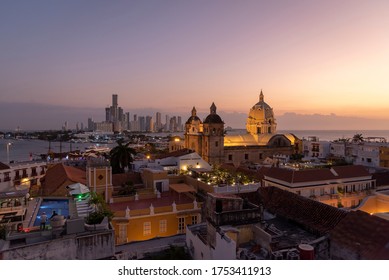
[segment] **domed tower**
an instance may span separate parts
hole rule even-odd
[[[211,164],[221,164],[224,159],[224,123],[221,118],[216,112],[216,107],[213,102],[210,108],[210,114],[206,118],[203,123],[202,153],[201,154],[204,160]]]
[[[250,110],[247,120],[246,125],[247,132],[253,135],[270,134],[276,134],[276,121],[274,117],[273,109],[264,101],[264,96],[262,90],[261,90],[259,98],[259,102],[254,105]]]
[[[197,112],[195,107],[193,107],[192,111],[191,116],[187,121],[185,124],[185,147],[192,150],[196,151],[199,155],[201,155],[202,149],[202,139],[203,125],[200,119],[197,115]]]

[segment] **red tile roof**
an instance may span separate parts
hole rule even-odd
[[[344,179],[355,177],[364,177],[370,175],[365,167],[361,166],[351,165],[353,166],[345,166],[333,167],[332,170],[328,168],[317,169],[294,170],[282,168],[271,168],[265,175],[265,176],[283,181],[290,183],[298,183],[316,181],[322,181]]]
[[[350,165],[346,166],[336,166],[332,167],[339,176],[339,177],[346,178],[359,177],[366,176],[370,176],[370,174],[367,168],[361,165]]]
[[[67,187],[63,186],[66,182],[75,183],[79,183],[86,184],[86,173],[85,171],[75,167],[69,166],[59,163],[47,169],[46,173],[42,181],[42,187],[44,195],[49,195],[55,193],[58,189],[62,187]]]
[[[380,172],[378,173],[374,173],[372,176],[374,177],[372,178],[376,180],[376,185],[377,187],[382,186],[389,186],[389,172]]]
[[[389,221],[383,219],[358,210],[348,213],[346,217],[330,232],[330,237],[331,243],[339,248],[343,248],[354,252],[359,255],[361,259],[389,259]]]
[[[313,233],[322,235],[328,232],[332,229],[346,216],[347,212],[343,210],[301,196],[291,192],[285,191],[275,187],[261,187],[259,190],[263,206],[270,211],[289,220],[291,220]]]

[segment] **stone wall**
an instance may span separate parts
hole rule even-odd
[[[8,249],[0,253],[2,255],[2,259],[15,260],[65,260],[82,259],[89,260],[107,258],[111,257],[115,254],[114,235],[114,230],[106,230],[97,232],[76,235],[76,234],[69,235],[43,242],[33,244],[17,246],[12,246]]]

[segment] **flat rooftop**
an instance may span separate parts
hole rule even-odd
[[[192,202],[195,200],[189,197],[184,193],[178,194],[175,192],[161,192],[161,198],[144,199],[136,201],[132,201],[115,203],[109,204],[110,209],[113,211],[124,211],[127,207],[131,210],[145,209],[150,207],[151,204],[153,204],[153,207],[158,207],[171,206],[174,201],[177,205],[182,204],[194,203]]]

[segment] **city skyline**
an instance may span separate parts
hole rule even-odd
[[[195,105],[200,115],[205,116],[214,101],[227,126],[243,129],[249,108],[258,101],[259,91],[263,89],[266,100],[274,109],[280,129],[314,129],[318,119],[326,124],[316,129],[356,129],[352,125],[361,125],[360,129],[386,129],[389,99],[386,75],[389,71],[389,40],[385,34],[389,19],[385,14],[389,7],[387,1],[319,1],[294,1],[290,3],[283,1],[246,1],[242,3],[231,1],[198,1],[188,2],[172,1],[122,2],[108,3],[101,1],[73,1],[53,4],[47,1],[1,2],[0,17],[0,30],[3,40],[3,51],[0,55],[0,89],[1,117],[8,122],[1,125],[3,130],[19,127],[23,129],[46,129],[60,127],[64,121],[86,123],[88,116],[104,121],[104,115],[97,112],[109,104],[111,94],[121,95],[121,105],[125,111],[146,115],[157,112],[189,117],[191,108]],[[78,113],[77,120],[71,120]]]

